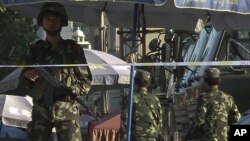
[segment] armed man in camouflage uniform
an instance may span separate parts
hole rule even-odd
[[[137,70],[135,76],[134,81],[135,79],[135,94],[133,97],[133,103],[132,120],[131,137],[133,141],[158,141],[159,136],[161,135],[162,119],[162,112],[160,102],[158,98],[152,94],[148,93],[147,88],[150,84],[151,79],[150,74],[149,72],[142,70]],[[128,119],[128,108],[129,103],[128,98],[127,96],[125,101],[124,99],[124,106],[126,103],[126,106],[122,107],[122,111],[121,118],[122,121],[121,126],[121,139],[122,141],[126,140],[127,129]]]
[[[32,121],[27,126],[27,141],[49,141],[52,130],[55,126],[58,141],[82,141],[81,136],[79,120],[80,113],[79,112],[79,108],[73,96],[70,96],[60,89],[54,87],[32,68],[26,68],[23,72],[23,83],[27,83],[27,85],[30,89],[30,95],[33,99]],[[37,19],[38,25],[42,26],[46,33],[46,40],[39,40],[30,45],[24,64],[30,64],[28,65],[37,64],[47,65],[58,64],[87,64],[86,59],[82,48],[72,40],[64,40],[60,35],[62,27],[68,25],[68,18],[64,6],[55,2],[48,2],[43,5]],[[86,95],[90,89],[92,78],[89,67],[84,66],[80,67],[68,67],[49,67],[45,68],[52,76],[64,84],[76,95]]]
[[[232,96],[227,94],[220,90],[219,91],[218,85],[220,81],[220,73],[219,69],[215,68],[209,68],[205,70],[205,75],[204,79],[206,83],[207,83],[209,88],[206,92],[201,94],[198,98],[197,112],[190,131],[189,135],[193,138],[198,138],[199,140],[214,141],[227,141],[228,137],[229,125],[239,120],[241,116]]]

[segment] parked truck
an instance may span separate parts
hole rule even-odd
[[[184,140],[186,134],[195,115],[198,96],[205,90],[204,79],[203,81],[204,71],[207,67],[215,65],[220,69],[222,81],[219,87],[233,96],[241,112],[245,112],[249,107],[247,103],[247,99],[250,99],[248,92],[250,89],[247,85],[250,79],[249,70],[249,64],[240,61],[249,60],[250,58],[250,40],[249,31],[245,29],[243,30],[229,30],[217,31],[213,26],[208,24],[204,28],[200,33],[190,32],[187,31],[171,30],[165,32],[165,43],[160,46],[160,44],[154,43],[157,46],[152,47],[152,43],[149,44],[150,52],[146,55],[147,61],[154,62],[184,62],[185,65],[175,66],[169,66],[145,67],[147,69],[152,73],[154,80],[152,80],[153,86],[151,91],[159,97],[164,111],[164,126],[163,131],[166,140],[171,141],[171,140],[178,141]],[[151,42],[156,42],[161,40],[155,40]],[[217,61],[221,62],[220,64],[216,63]],[[150,60],[150,58],[154,58],[154,60]]]

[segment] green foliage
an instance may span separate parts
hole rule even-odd
[[[28,18],[26,18],[8,8],[6,8],[0,4],[0,40],[0,64],[3,65],[12,65],[19,64],[21,60],[21,58],[24,54],[28,47],[29,43],[35,40],[36,36],[36,28],[33,24],[33,23],[32,19]],[[0,68],[0,80],[4,76],[10,72],[11,68]]]

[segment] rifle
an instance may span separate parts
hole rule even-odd
[[[38,72],[41,76],[53,86],[56,88],[57,88],[63,91],[63,93],[64,93],[69,96],[74,98],[74,100],[75,100],[88,112],[97,119],[99,120],[99,119],[90,109],[84,102],[80,97],[80,96],[77,95],[72,92],[71,88],[68,87],[61,82],[57,79],[50,75],[44,68],[40,67],[34,67],[34,70]]]

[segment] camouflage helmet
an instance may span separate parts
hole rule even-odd
[[[137,70],[135,75],[135,79],[142,80],[140,81],[148,82],[148,84],[151,80],[151,77],[149,72],[147,71],[141,70]]]
[[[60,17],[62,21],[62,26],[67,26],[68,24],[68,17],[65,9],[63,5],[59,3],[55,2],[48,2],[46,3],[42,6],[40,11],[37,17],[37,22],[39,26],[42,26],[42,21],[45,16],[50,15],[55,15]]]
[[[205,71],[204,78],[220,78],[220,73],[219,69],[215,68],[207,68]]]

